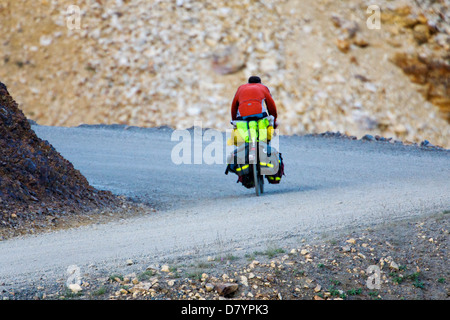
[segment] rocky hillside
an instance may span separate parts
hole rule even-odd
[[[41,220],[52,219],[61,214],[100,208],[119,203],[111,193],[94,189],[80,172],[74,168],[72,164],[61,156],[47,141],[39,139],[31,128],[29,123],[17,104],[9,94],[5,85],[0,82],[0,231],[5,227],[19,227],[23,221]]]
[[[83,123],[119,123],[142,126],[168,125],[179,128],[191,127],[196,119],[202,120],[204,126],[225,129],[229,127],[229,107],[236,89],[251,75],[260,75],[271,91],[280,111],[281,134],[298,134],[334,131],[359,136],[371,134],[418,142],[426,139],[441,146],[450,147],[449,102],[449,58],[450,34],[448,0],[377,1],[381,14],[381,29],[369,29],[366,22],[372,13],[366,11],[372,1],[232,0],[228,1],[86,0],[80,3],[80,29],[76,28],[77,19],[67,9],[74,2],[67,0],[55,1],[7,0],[0,3],[1,30],[0,37],[0,77],[20,103],[26,115],[41,124],[71,126]]]

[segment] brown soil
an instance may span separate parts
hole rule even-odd
[[[0,32],[0,80],[6,83],[28,117],[42,125],[75,126],[81,124],[121,124],[144,127],[169,126],[179,129],[191,128],[198,119],[204,126],[223,130],[229,128],[230,104],[237,87],[254,74],[259,75],[270,89],[279,110],[280,133],[285,134],[304,134],[337,131],[360,137],[369,134],[416,142],[426,140],[444,147],[450,147],[449,100],[449,1],[416,0],[377,1],[381,14],[381,29],[369,29],[367,25],[369,2],[321,0],[313,1],[284,0],[250,1],[159,1],[137,0],[107,2],[91,0],[77,3],[81,12],[79,29],[69,28],[72,16],[68,11],[71,0],[47,1],[7,0],[0,3],[0,18],[4,32]],[[421,77],[421,82],[409,81]]]
[[[325,235],[310,242],[301,239],[295,247],[273,247],[266,250],[243,255],[239,250],[231,254],[200,259],[192,259],[184,262],[170,261],[163,265],[151,265],[146,268],[140,265],[136,268],[133,261],[124,261],[120,270],[107,270],[83,271],[81,291],[76,293],[66,288],[66,279],[50,282],[36,283],[34,287],[1,293],[4,299],[26,299],[48,300],[70,299],[93,300],[266,300],[450,300],[449,238],[450,216],[448,211],[439,214],[397,222],[388,222],[375,228],[354,231],[339,235]],[[372,288],[367,285],[372,275],[368,269],[370,265],[380,269],[380,288]]]
[[[5,85],[0,82],[0,237],[6,237],[19,234],[30,233],[48,226],[54,226],[66,216],[71,215],[86,214],[94,210],[116,207],[122,205],[125,200],[117,198],[110,192],[97,190],[90,185],[86,179],[70,162],[65,159],[46,141],[39,139],[31,128],[28,121],[16,103],[10,95]]]

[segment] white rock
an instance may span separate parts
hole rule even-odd
[[[173,285],[174,287],[175,282],[176,281],[172,279],[168,281],[167,282],[168,286],[172,287]]]
[[[309,34],[311,33],[313,29],[312,26],[308,25],[305,25],[302,29],[305,34]]]
[[[269,73],[278,69],[278,64],[275,57],[268,57],[268,58],[264,58],[260,63],[260,70],[264,73]]]
[[[170,269],[168,265],[164,265],[161,267],[161,271],[164,272],[170,272]]]
[[[372,84],[373,83],[366,82],[364,85],[365,89],[371,92],[376,92],[377,90],[377,89],[376,85]]]
[[[389,266],[391,266],[389,267],[395,270],[399,270],[399,265],[393,261],[391,261]]]
[[[196,116],[200,114],[201,113],[201,109],[197,107],[191,107],[187,109],[187,112],[189,116]]]
[[[82,289],[80,285],[78,284],[69,284],[68,288],[74,293],[78,293],[82,291]]]
[[[245,276],[241,276],[240,278],[241,282],[244,286],[248,286],[248,278]]]
[[[48,46],[52,43],[53,39],[51,36],[47,35],[44,35],[40,37],[40,45],[43,46]]]

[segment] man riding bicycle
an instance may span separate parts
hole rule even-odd
[[[277,111],[275,103],[268,88],[261,83],[261,79],[255,75],[249,78],[248,83],[240,86],[235,95],[232,103],[231,110],[232,124],[234,125],[234,129],[228,142],[229,145],[235,144],[237,147],[227,160],[228,165],[225,174],[231,171],[235,173],[239,176],[238,181],[248,188],[254,187],[258,196],[264,191],[264,181],[263,176],[265,175],[270,183],[279,183],[281,177],[284,173],[281,155],[269,145],[273,135],[273,129],[277,127]]]

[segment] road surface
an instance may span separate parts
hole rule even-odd
[[[252,252],[257,249],[298,243],[303,239],[368,227],[420,215],[432,214],[450,209],[450,151],[427,150],[395,144],[308,136],[281,136],[279,141],[285,164],[286,175],[280,185],[265,185],[265,195],[256,198],[253,190],[236,183],[236,175],[224,175],[225,164],[173,164],[171,151],[180,141],[171,141],[172,129],[125,128],[118,126],[84,126],[75,128],[32,126],[38,136],[48,141],[84,175],[93,186],[144,201],[159,210],[155,213],[126,220],[31,236],[20,237],[0,242],[0,288],[10,288],[40,279],[62,278],[69,265],[86,266],[119,267],[129,258],[147,265],[172,259],[199,258],[229,253],[239,249],[241,253]],[[203,148],[207,147],[209,142],[203,142]]]

